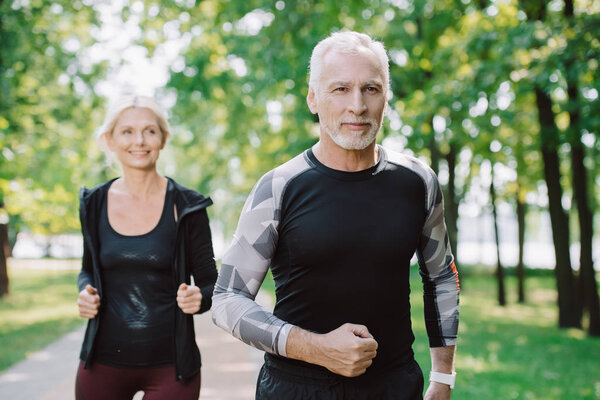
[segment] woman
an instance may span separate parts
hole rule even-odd
[[[217,275],[206,208],[213,203],[211,199],[180,185],[173,180],[162,176],[156,171],[156,162],[169,136],[169,129],[165,112],[150,97],[132,96],[122,99],[110,109],[99,132],[99,140],[122,167],[122,176],[90,189],[82,188],[80,195],[80,215],[84,244],[83,262],[78,282],[80,292],[78,302],[80,316],[89,320],[80,355],[81,360],[76,378],[76,399],[131,399],[137,391],[145,391],[144,399],[199,399],[201,355],[196,344],[192,315],[210,309],[214,284]],[[190,283],[191,275],[195,284]]]

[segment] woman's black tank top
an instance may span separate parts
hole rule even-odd
[[[154,229],[147,233],[135,236],[127,236],[117,233],[110,225],[107,213],[107,197],[103,199],[98,229],[103,296],[101,303],[99,328],[96,338],[94,357],[95,361],[105,364],[130,367],[159,366],[174,364],[174,316],[176,304],[176,290],[172,266],[174,252],[176,229],[172,183],[169,181],[161,217]]]

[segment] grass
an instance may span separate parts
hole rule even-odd
[[[575,329],[558,330],[555,282],[552,271],[529,270],[526,282],[526,304],[518,304],[516,294],[517,282],[514,276],[508,276],[505,281],[508,306],[498,306],[496,282],[491,269],[462,268],[461,273],[461,305],[458,343],[455,364],[457,375],[456,387],[453,391],[453,399],[501,400],[600,400],[600,338],[589,338],[584,331]],[[415,266],[411,270],[411,308],[413,327],[416,338],[414,345],[415,355],[427,379],[430,368],[429,347],[423,317],[422,285]],[[269,273],[262,287],[268,291],[274,292],[274,286]]]
[[[13,268],[9,263],[10,294],[0,299],[0,356],[0,372],[26,357],[33,352],[38,351],[67,333],[82,325],[83,321],[78,315],[76,301],[78,292],[76,282],[78,270],[67,270],[32,268]]]
[[[600,338],[591,338],[579,329],[557,329],[556,289],[552,273],[532,272],[526,282],[527,304],[516,304],[516,281],[513,275],[506,278],[508,306],[497,306],[495,281],[489,269],[479,270],[462,268],[461,312],[456,362],[457,382],[452,398],[459,399],[505,400],[600,400]],[[76,298],[76,270],[55,270],[8,267],[11,281],[11,294],[0,301],[0,371],[55,340],[84,323],[77,315]],[[413,329],[417,338],[414,344],[415,356],[427,377],[430,367],[429,349],[423,321],[422,291],[417,269],[411,271]],[[275,291],[270,275],[262,287],[269,291]]]
[[[552,274],[536,273],[526,280],[526,304],[518,304],[516,300],[516,279],[511,275],[506,280],[508,306],[498,306],[496,282],[490,272],[469,274],[469,269],[463,274],[464,288],[461,293],[461,309],[456,362],[457,382],[453,397],[459,399],[470,399],[577,400],[600,399],[600,338],[590,338],[583,330],[557,328],[557,315],[555,281]],[[415,269],[411,283],[413,288],[412,299],[413,326],[417,337],[414,345],[416,357],[426,376],[430,368],[429,352],[422,315],[421,284]]]

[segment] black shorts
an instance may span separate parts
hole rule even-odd
[[[285,363],[267,354],[265,360],[258,377],[256,393],[256,400],[398,400],[423,400],[424,377],[418,363],[414,360],[406,365],[380,374],[372,379],[348,378],[331,374],[324,374],[311,368]]]

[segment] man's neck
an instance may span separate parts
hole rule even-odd
[[[342,171],[353,172],[365,170],[371,167],[377,163],[379,156],[379,151],[376,145],[375,140],[363,150],[348,150],[340,147],[331,140],[327,140],[322,137],[320,141],[313,147],[313,153],[320,162],[329,168]]]

